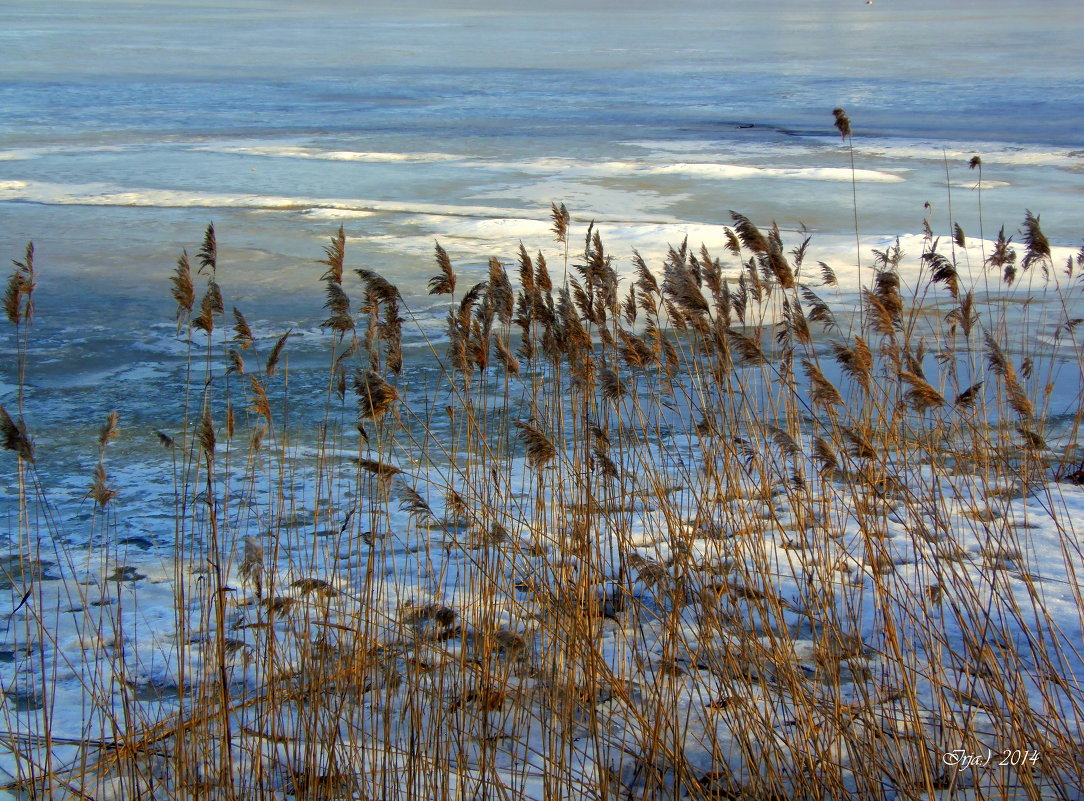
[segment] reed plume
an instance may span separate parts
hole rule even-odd
[[[809,378],[811,386],[810,398],[813,403],[822,407],[827,410],[834,406],[842,406],[844,402],[842,397],[838,390],[824,375],[818,366],[809,360],[803,360],[802,364]]]
[[[571,221],[570,214],[563,202],[558,206],[555,202],[551,204],[551,211],[552,231],[557,242],[563,244],[567,243],[569,226]]]
[[[844,373],[854,380],[866,393],[870,392],[872,385],[873,356],[866,342],[856,333],[853,337],[854,342],[852,348],[834,341],[831,346],[835,360],[839,363]]]
[[[176,316],[179,332],[182,320],[192,312],[195,300],[195,293],[187,251],[182,251],[171,279],[172,291],[172,296],[177,304],[177,311]]]
[[[519,247],[518,253],[520,289],[525,298],[531,299],[531,303],[530,308],[533,309],[533,301],[536,292],[535,285],[535,267],[533,262],[524,245],[521,240]]]
[[[5,408],[0,404],[0,434],[3,438],[3,448],[15,452],[20,459],[30,463],[34,463],[34,448],[33,443],[28,434],[25,421],[20,418],[17,422],[13,420]]]
[[[911,372],[903,371],[899,377],[910,386],[905,396],[908,403],[913,409],[921,414],[933,409],[946,405],[946,400],[934,387],[922,377]]]
[[[363,372],[359,370],[355,376],[354,387],[358,397],[359,419],[381,420],[398,399],[399,394],[395,387],[386,381],[377,373],[371,370]]]
[[[783,290],[790,289],[795,286],[794,274],[783,253],[778,238],[778,229],[775,227],[775,235],[767,238],[746,216],[731,210],[730,215],[735,224],[738,237],[744,247],[761,257],[763,265]]]
[[[34,309],[33,302],[33,293],[36,286],[34,267],[34,246],[31,242],[26,245],[23,261],[13,260],[15,269],[9,279],[4,296],[4,306],[6,314],[10,322],[17,325],[32,318]]]
[[[864,291],[869,316],[876,330],[883,335],[889,336],[895,331],[902,328],[902,318],[904,303],[900,291],[901,282],[897,269],[898,257],[886,252],[877,254],[882,267],[874,271],[873,289]]]
[[[824,333],[834,330],[839,331],[840,329],[834,314],[826,302],[809,287],[801,285],[800,292],[809,309],[806,316],[808,320],[820,324]]]
[[[390,464],[376,460],[366,458],[352,457],[350,458],[364,470],[370,473],[385,482],[389,481],[395,476],[404,472],[399,468]]]
[[[202,452],[206,457],[209,463],[214,457],[216,446],[216,437],[211,415],[211,411],[209,407],[205,407],[197,432],[197,438]]]
[[[1031,210],[1026,210],[1022,233],[1022,239],[1026,248],[1025,255],[1020,264],[1022,269],[1026,271],[1035,264],[1040,264],[1045,273],[1051,262],[1051,253],[1049,241],[1040,226],[1040,218],[1032,214]]]
[[[471,363],[468,352],[468,344],[470,332],[469,323],[465,331],[460,317],[455,314],[448,314],[447,331],[449,342],[447,349],[447,356],[450,367],[458,373],[468,373],[471,369]]]
[[[819,467],[819,471],[822,476],[830,476],[839,470],[839,462],[835,451],[828,440],[821,436],[814,436],[813,441],[812,455]]]
[[[974,327],[979,323],[980,313],[977,308],[973,292],[968,291],[961,297],[958,305],[947,314],[945,320],[953,327],[958,326],[964,335],[965,339],[969,339]]]
[[[959,294],[959,276],[955,264],[942,254],[932,250],[923,255],[923,260],[927,262],[931,270],[931,283],[939,283],[944,284],[953,298],[957,298]]]
[[[396,301],[400,296],[397,288],[378,273],[364,268],[354,270],[363,283],[365,294],[373,301],[380,304]]]
[[[518,360],[509,347],[507,342],[503,337],[497,336],[493,341],[498,360],[509,376],[515,377],[520,374],[521,367]]]
[[[330,316],[322,322],[321,327],[330,329],[338,334],[343,335],[355,329],[355,322],[350,310],[350,302],[349,298],[339,282],[328,281],[326,287],[326,300],[324,306],[330,312]]]
[[[843,437],[847,442],[849,446],[848,451],[854,458],[869,460],[875,460],[879,457],[876,450],[863,432],[854,427],[845,426],[840,429]]]
[[[604,399],[613,402],[619,400],[623,395],[627,394],[627,389],[613,370],[603,367],[598,372],[598,378],[601,394]]]
[[[835,121],[835,127],[840,134],[842,139],[847,140],[852,134],[850,120],[844,109],[840,107],[833,108],[833,114]]]
[[[253,346],[254,340],[253,332],[243,315],[237,307],[233,307],[232,311],[235,320],[234,331],[234,341],[240,346],[242,350],[246,350]]]
[[[501,262],[493,256],[489,262],[488,279],[486,293],[486,298],[500,322],[506,325],[511,322],[514,309],[514,292],[506,270]]]
[[[637,277],[636,284],[642,295],[660,295],[660,288],[656,278],[647,265],[640,253],[634,249],[633,252],[633,261]]]
[[[94,477],[88,496],[93,499],[99,509],[103,509],[117,496],[117,490],[108,483],[108,475],[104,463],[99,462],[95,468]]]
[[[400,486],[400,491],[403,496],[399,506],[400,510],[407,512],[412,517],[420,517],[433,518],[433,512],[430,506],[415,488],[404,483]]]
[[[346,239],[343,226],[340,225],[336,234],[332,239],[329,245],[324,246],[325,258],[318,263],[328,266],[326,270],[320,280],[341,286],[343,278],[345,257],[345,247]]]
[[[792,459],[797,459],[802,455],[802,451],[791,434],[784,429],[780,427],[768,424],[765,428],[771,440],[783,455]]]
[[[249,409],[261,416],[270,424],[272,415],[269,399],[265,388],[256,375],[250,373],[249,377],[251,388],[251,401],[252,405]]]
[[[954,400],[953,405],[959,408],[965,408],[973,406],[978,397],[984,382],[980,381],[973,384],[957,395]]]
[[[616,464],[605,450],[597,444],[593,444],[591,452],[592,461],[592,465],[605,480],[612,481],[620,478],[620,471]]]
[[[197,253],[200,264],[198,272],[201,274],[206,270],[210,273],[212,282],[215,278],[217,266],[217,242],[213,223],[207,226],[201,246]]]
[[[516,421],[515,426],[520,429],[520,437],[525,445],[528,463],[536,469],[541,469],[556,456],[556,449],[552,442],[542,431],[538,426],[530,422],[522,421]]]
[[[1033,450],[1038,451],[1047,450],[1048,444],[1043,436],[1026,425],[1018,424],[1015,429],[1023,438],[1027,447]]]
[[[768,364],[768,359],[760,342],[736,329],[729,329],[726,334],[729,345],[738,355],[742,363],[749,366]]]
[[[799,302],[792,302],[789,297],[784,297],[782,305],[782,320],[780,324],[777,339],[781,345],[786,344],[793,346],[795,342],[800,345],[809,346],[813,344],[812,334],[809,329],[808,322]]]
[[[699,273],[688,264],[685,242],[679,251],[674,251],[672,248],[664,266],[664,279],[662,285],[662,293],[675,307],[681,310],[688,319],[694,319],[707,314],[710,308],[700,289]]]
[[[238,572],[243,579],[256,585],[256,597],[260,598],[262,594],[262,578],[264,570],[264,562],[265,550],[260,540],[253,536],[245,536],[243,540],[242,560]]]
[[[658,363],[658,353],[640,337],[621,329],[617,332],[621,341],[618,351],[625,364],[631,368],[645,369]]]
[[[287,331],[279,337],[269,354],[266,362],[265,371],[265,375],[269,378],[273,377],[277,371],[277,367],[288,339],[291,335],[293,331]]]
[[[1012,245],[1012,237],[1006,237],[1004,226],[999,229],[998,237],[993,250],[985,262],[986,267],[996,269],[1002,272],[1004,282],[1011,285],[1015,279],[1016,271],[1015,265],[1016,261],[1016,252]]]
[[[115,411],[111,411],[107,417],[106,423],[99,429],[99,434],[98,441],[99,449],[104,449],[112,440],[116,439],[119,434],[119,430],[118,426],[119,420],[119,413]]]
[[[1022,419],[1031,419],[1034,415],[1034,408],[1018,378],[1014,365],[1008,358],[1000,346],[988,331],[984,337],[988,362],[991,369],[1003,382],[1010,405]]]
[[[553,288],[552,280],[548,270],[547,262],[540,252],[535,259],[535,284],[538,292],[543,301],[549,301],[552,305],[552,300],[550,294]]]
[[[628,286],[628,291],[622,304],[622,314],[626,324],[634,326],[637,320],[639,305],[637,301],[637,294],[636,285],[633,283]]]
[[[795,279],[799,278],[809,247],[812,241],[812,235],[806,235],[800,244],[791,250],[791,259],[794,271]]]
[[[224,312],[223,298],[218,284],[212,279],[208,281],[208,285],[200,304],[200,311],[193,323],[194,327],[205,332],[209,335],[214,331],[214,316]]]
[[[95,502],[99,510],[104,509],[118,493],[109,483],[104,461],[105,457],[105,450],[109,443],[119,435],[119,412],[113,411],[108,415],[105,423],[99,430],[98,442],[99,458],[94,475],[94,479],[88,494]]]
[[[439,273],[431,278],[428,283],[429,294],[454,294],[456,283],[456,275],[447,252],[440,244],[435,243],[435,254]]]

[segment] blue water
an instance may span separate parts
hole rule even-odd
[[[870,233],[915,230],[925,201],[940,200],[943,169],[907,153],[907,141],[961,153],[992,149],[1056,150],[1064,157],[1056,170],[990,172],[1021,190],[988,198],[992,226],[1018,218],[1024,206],[1038,206],[1056,229],[1075,224],[1084,137],[1084,62],[1077,56],[1084,15],[1073,2],[861,2],[826,0],[749,4],[700,0],[662,11],[652,3],[562,3],[540,10],[531,3],[379,3],[315,2],[301,9],[275,2],[192,3],[43,1],[7,3],[0,61],[0,152],[15,160],[0,161],[0,179],[64,185],[103,181],[127,193],[156,189],[465,204],[475,188],[514,185],[517,177],[472,171],[450,174],[446,164],[348,165],[310,160],[228,157],[195,146],[238,141],[395,153],[434,152],[513,163],[530,158],[621,159],[642,156],[619,142],[695,143],[728,163],[844,166],[832,127],[831,108],[847,108],[860,146],[893,141],[893,159],[860,156],[859,167],[909,171],[907,191],[864,198]],[[824,231],[849,229],[847,210],[823,186],[816,200],[801,186],[715,180],[646,186],[647,191],[683,196],[678,218],[710,223],[731,207]],[[0,242],[9,250],[28,238],[49,236],[48,215],[8,214]],[[61,202],[40,189],[14,193],[13,201],[56,205]],[[522,208],[565,198],[538,197],[492,206]],[[88,216],[88,230],[111,227],[100,208]],[[587,203],[585,218],[603,211]],[[56,244],[69,256],[71,239]],[[659,203],[656,219],[673,204]]]
[[[1084,105],[1078,44],[1083,25],[1079,5],[1071,2],[883,2],[873,6],[835,0],[776,1],[752,8],[737,2],[686,2],[662,12],[649,3],[564,3],[539,11],[530,3],[503,4],[503,11],[484,4],[310,2],[302,10],[271,2],[235,2],[212,8],[202,4],[61,2],[7,3],[4,41],[3,134],[15,141],[54,137],[145,137],[253,134],[444,134],[503,138],[525,136],[589,138],[632,127],[670,134],[715,131],[734,121],[779,126],[800,133],[827,129],[825,109],[846,104],[863,131],[876,135],[967,136],[984,140],[1077,144]]]

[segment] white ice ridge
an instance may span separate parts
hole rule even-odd
[[[906,180],[897,174],[877,170],[815,167],[762,167],[707,161],[668,162],[615,160],[594,162],[560,157],[538,158],[512,162],[481,159],[448,153],[413,153],[331,150],[295,145],[210,145],[197,148],[199,150],[250,156],[373,163],[426,163],[449,162],[465,169],[522,172],[533,174],[572,175],[587,177],[631,177],[649,175],[666,175],[713,180],[738,180],[752,178],[785,178],[835,182],[892,183]]]
[[[201,151],[266,157],[291,158],[338,161],[353,161],[375,163],[427,163],[460,160],[464,157],[451,154],[439,153],[410,153],[342,150],[328,150],[298,145],[219,145],[201,145],[193,149]]]
[[[511,209],[495,207],[360,199],[267,195],[248,193],[228,193],[140,188],[125,188],[103,183],[67,184],[32,181],[2,181],[0,185],[0,201],[16,201],[52,205],[112,206],[164,208],[240,208],[278,210],[296,210],[325,209],[472,217],[525,217],[548,218],[548,209],[533,210]]]
[[[972,143],[925,141],[905,139],[879,139],[863,141],[857,137],[853,140],[856,155],[888,158],[942,161],[946,159],[950,162],[966,165],[973,156],[978,156],[984,164],[1063,167],[1081,167],[1084,163],[1084,150],[1057,147],[1035,148],[1014,144],[979,142]]]
[[[554,158],[542,158],[518,163],[514,165],[523,171],[537,173],[550,173],[591,177],[614,177],[657,176],[662,175],[714,180],[738,180],[754,178],[786,178],[838,182],[849,182],[853,179],[859,182],[890,183],[903,182],[904,178],[896,174],[877,170],[858,169],[852,172],[849,168],[805,167],[770,168],[704,161],[664,163],[629,161],[582,162],[574,159]]]

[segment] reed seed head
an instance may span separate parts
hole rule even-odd
[[[25,421],[20,418],[17,422],[12,419],[6,409],[0,404],[0,433],[3,439],[3,448],[14,451],[20,459],[30,463],[34,463],[34,445],[28,435]]]
[[[232,311],[235,321],[234,329],[235,335],[234,340],[244,351],[252,346],[254,342],[254,338],[252,330],[243,315],[237,307],[233,307]]]
[[[116,438],[119,434],[118,424],[119,420],[119,415],[117,411],[113,411],[108,415],[106,423],[100,428],[98,442],[100,449],[104,449],[110,441]]]
[[[36,286],[34,267],[34,246],[31,241],[26,247],[23,261],[13,260],[15,269],[9,279],[4,296],[4,308],[9,321],[16,325],[21,324],[24,320],[28,322],[32,318],[34,309],[32,297]]]
[[[520,438],[525,444],[528,463],[536,469],[540,469],[550,462],[556,455],[556,449],[551,441],[538,426],[530,422],[522,421],[516,421],[515,426],[520,429]]]
[[[117,494],[117,491],[109,484],[107,472],[103,463],[100,460],[96,467],[94,475],[94,480],[88,494],[95,502],[99,509],[104,509]]]
[[[329,267],[322,276],[321,280],[336,284],[341,285],[343,277],[345,257],[345,249],[346,239],[343,226],[340,225],[336,234],[328,245],[324,246],[325,258],[318,262]]]
[[[551,210],[552,230],[555,236],[555,241],[562,244],[567,244],[567,240],[570,221],[570,214],[563,202],[559,207],[555,202],[551,204]]]
[[[213,459],[216,446],[216,437],[209,407],[205,407],[197,432],[197,437],[201,450],[209,461]]]
[[[844,109],[840,107],[836,107],[833,111],[833,115],[835,120],[835,126],[837,130],[841,135],[841,138],[845,140],[852,135],[850,120]]]
[[[265,370],[266,375],[269,379],[274,376],[279,362],[288,338],[292,335],[292,331],[288,331],[279,337],[272,349],[267,360]]]
[[[363,420],[369,419],[378,420],[382,418],[399,398],[399,394],[395,387],[386,381],[375,371],[370,370],[365,372],[359,371],[355,374],[354,387],[358,397],[359,418]]]
[[[206,227],[204,238],[200,248],[196,255],[201,263],[198,271],[201,275],[205,270],[209,271],[213,280],[215,276],[217,265],[217,242],[213,222]]]
[[[428,284],[429,294],[453,294],[456,286],[456,276],[449,257],[446,251],[440,244],[435,243],[435,254],[439,273],[430,279]]]

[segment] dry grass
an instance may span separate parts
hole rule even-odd
[[[8,613],[38,689],[5,688],[3,747],[15,755],[23,798],[477,799],[1079,798],[1084,764],[1079,627],[1063,630],[1067,602],[1081,619],[1079,534],[1055,479],[1080,474],[1079,421],[1046,420],[1045,378],[1058,363],[1080,371],[1078,271],[1044,286],[1064,313],[1057,347],[1042,345],[995,294],[969,285],[929,237],[915,287],[901,282],[899,252],[878,259],[859,322],[848,329],[820,297],[833,272],[813,284],[801,264],[807,242],[787,256],[781,236],[736,213],[726,261],[679,246],[655,270],[638,258],[637,280],[623,286],[596,230],[588,229],[583,253],[570,255],[571,215],[554,205],[554,227],[565,275],[554,282],[543,258],[520,253],[518,288],[497,260],[464,296],[448,253],[438,245],[431,293],[449,295],[447,355],[420,356],[436,380],[412,375],[401,334],[412,315],[396,287],[369,270],[351,280],[343,231],[325,249],[329,380],[322,398],[289,394],[289,331],[278,336],[264,361],[245,317],[235,309],[234,340],[218,346],[211,337],[224,311],[214,230],[198,251],[206,288],[200,304],[185,255],[172,280],[180,325],[195,351],[176,401],[185,423],[165,434],[175,491],[174,633],[157,681],[124,635],[122,604],[93,606],[92,587],[76,585],[86,630],[85,715],[98,731],[54,733],[47,698],[59,653],[43,588],[41,543],[56,524],[32,510],[46,496],[21,408],[0,418],[21,487],[20,519],[11,523],[25,558],[4,568],[24,605]],[[101,433],[94,485],[96,547],[67,559],[106,566],[119,514],[105,459],[119,422],[111,416]],[[1027,214],[1020,273],[1006,274],[1008,242],[989,261],[997,281],[1056,271],[1037,217]],[[11,278],[6,306],[24,354],[33,290],[32,252]],[[1028,518],[1043,507],[1062,564],[1038,563]],[[316,431],[291,428],[288,406],[325,409]],[[945,755],[990,753],[1008,764],[959,769]]]

